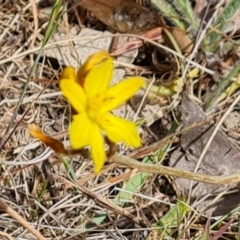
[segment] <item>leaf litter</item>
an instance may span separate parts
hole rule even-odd
[[[234,216],[237,222],[238,188],[234,185],[217,185],[195,182],[192,189],[189,180],[139,172],[135,169],[119,166],[114,162],[106,164],[101,175],[94,176],[91,162],[79,156],[61,157],[35,139],[31,138],[27,129],[28,125],[34,123],[46,134],[63,142],[65,146],[69,146],[67,132],[70,119],[70,110],[66,102],[62,97],[58,87],[58,76],[63,66],[70,64],[78,68],[93,51],[106,49],[112,52],[118,50],[120,54],[116,60],[115,82],[124,76],[143,75],[146,79],[147,85],[135,102],[122,107],[117,114],[130,119],[136,119],[141,126],[146,158],[141,157],[137,160],[173,166],[194,172],[205,145],[215,128],[213,123],[200,125],[177,136],[182,123],[184,128],[209,116],[217,123],[237,96],[239,88],[237,72],[226,81],[228,88],[216,97],[213,105],[204,111],[196,103],[202,105],[213,96],[216,87],[238,63],[238,52],[234,51],[238,41],[236,36],[237,26],[235,18],[229,19],[228,26],[219,26],[220,33],[211,28],[201,46],[192,56],[191,67],[183,77],[185,66],[184,60],[191,52],[192,48],[187,49],[183,44],[188,42],[187,46],[191,46],[199,26],[186,31],[187,23],[181,22],[183,1],[178,0],[176,4],[169,4],[175,10],[158,11],[159,7],[157,1],[148,1],[144,10],[139,3],[118,0],[115,5],[106,6],[108,13],[99,17],[107,26],[101,23],[93,16],[94,10],[86,8],[77,20],[80,26],[89,26],[82,29],[67,15],[63,16],[64,21],[60,23],[56,31],[46,47],[43,57],[38,65],[14,122],[19,122],[18,127],[10,126],[12,134],[1,153],[0,197],[23,219],[19,220],[0,211],[0,235],[8,239],[15,238],[32,239],[32,235],[25,231],[24,219],[35,227],[44,238],[63,239],[90,239],[94,237],[98,239],[144,239],[153,235],[155,239],[165,237],[195,239],[203,230],[207,219],[206,214],[223,217],[219,227],[213,230],[211,226],[204,239],[211,237],[215,239],[225,233],[237,236],[237,230],[230,220],[225,221],[225,216]],[[34,11],[34,7],[40,7],[23,1],[14,2],[2,3],[1,30],[0,107],[0,139],[6,139],[6,131],[21,93],[42,41],[48,15],[41,17],[43,9],[38,8],[38,12]],[[238,129],[238,124],[230,128],[227,120],[239,118],[227,117],[223,128],[217,133],[197,170],[202,174],[223,176],[238,173],[238,143],[236,139],[229,139]],[[226,1],[208,6],[207,2],[194,6],[194,2],[188,1],[189,10],[199,14],[195,24],[200,24],[204,12],[210,9],[205,20],[209,21],[212,13],[221,14],[216,22],[238,14],[239,2],[234,0],[227,2],[236,8],[226,8]],[[141,20],[137,14],[133,15],[129,27],[119,17],[112,23],[100,18],[112,17],[115,11],[120,17],[124,14],[124,20],[131,13],[130,6],[141,13],[165,17],[154,22],[148,22],[147,28],[136,29],[132,19]],[[156,27],[164,29],[164,34],[157,39],[146,38],[145,33]],[[174,93],[167,96],[158,95],[161,89],[171,90],[171,83],[175,83],[182,78],[183,82],[182,88],[175,86]],[[125,155],[141,153],[141,149],[131,150],[122,145],[119,153]],[[153,144],[170,134],[175,134],[153,151],[149,150]],[[194,68],[201,69],[200,74],[190,78],[185,78]],[[210,53],[218,60],[215,64],[208,62],[205,54]],[[220,44],[212,43],[212,38],[225,43],[224,48],[220,49]],[[71,5],[70,12],[75,8],[85,7],[77,2]],[[178,21],[170,21],[173,12],[179,16]],[[235,104],[234,109],[235,115],[239,114],[239,105]],[[175,155],[180,151],[183,156],[176,161]],[[115,33],[111,28],[127,34]],[[129,48],[131,41],[136,48]],[[43,90],[40,97],[36,99],[38,93]],[[102,0],[97,1],[101,9]],[[142,106],[139,111],[134,105]],[[158,230],[165,227],[164,233]],[[119,3],[124,3],[116,10]],[[191,17],[192,12],[185,15]],[[66,18],[72,24],[66,23]],[[199,27],[205,28],[205,23]],[[183,89],[188,93],[183,95]],[[213,233],[219,229],[219,234]],[[155,106],[147,113],[143,113]],[[3,30],[6,26],[9,31]],[[213,24],[215,30],[218,26]],[[199,219],[200,215],[205,221]],[[193,139],[193,144],[188,146]],[[161,228],[156,223],[161,223]]]

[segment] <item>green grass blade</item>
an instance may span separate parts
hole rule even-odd
[[[203,232],[200,236],[196,237],[195,240],[209,240],[210,232],[210,219],[208,219]]]
[[[226,89],[220,96],[220,97],[215,100],[215,104],[217,104],[233,94],[235,92],[239,90],[240,88],[240,76],[238,73],[238,76],[236,80],[237,81],[235,81],[228,87]]]
[[[211,95],[207,101],[204,105],[204,109],[207,110],[214,106],[214,104],[216,104],[217,99],[223,94],[228,85],[230,85],[232,78],[238,74],[240,70],[240,63],[238,63],[235,68],[233,68],[230,72],[227,77],[220,81],[217,87],[213,93]]]
[[[52,35],[58,24],[57,24],[63,13],[61,10],[62,4],[63,6],[63,1],[61,0],[56,0],[54,5],[52,11],[49,22],[48,23],[47,27],[42,44],[42,49],[46,45],[49,39]]]
[[[50,20],[47,26],[47,27],[42,44],[41,48],[35,60],[34,64],[31,69],[29,74],[18,102],[10,122],[7,129],[6,130],[5,134],[7,134],[12,126],[13,122],[16,118],[18,111],[22,103],[30,81],[37,67],[39,60],[42,55],[44,48],[52,34],[56,27],[59,20],[62,15],[62,13],[60,10],[60,9],[62,5],[62,0],[56,0],[51,14]],[[2,140],[0,143],[0,149],[4,146],[7,140],[4,143],[3,140],[5,138],[2,138]]]
[[[48,180],[45,180],[43,183],[41,188],[37,195],[37,201],[40,202],[42,201],[43,197],[46,192],[48,184]]]
[[[237,212],[238,214],[240,210],[240,206],[237,206],[236,208],[232,210],[228,213],[222,216],[215,222],[211,225],[210,229],[212,230],[220,224],[227,219],[232,216],[237,215]]]
[[[63,163],[64,167],[67,172],[67,173],[72,180],[77,181],[77,177],[76,176],[70,160],[69,158],[65,156],[61,156],[61,160]]]
[[[231,0],[224,8],[222,12],[219,14],[217,19],[214,25],[214,28],[219,32],[212,32],[208,38],[209,46],[208,51],[213,52],[216,50],[219,45],[217,43],[220,41],[221,37],[220,33],[222,33],[226,27],[228,23],[240,8],[240,0]]]
[[[194,12],[193,13],[193,9],[189,0],[176,0],[172,2],[179,10],[184,18],[183,20],[187,21],[190,26],[196,31],[197,31],[199,27],[199,23],[197,18]]]
[[[165,0],[152,0],[151,2],[153,7],[161,14],[165,17],[176,26],[180,28],[185,30],[186,29],[186,25],[181,19],[181,17],[174,7],[173,4],[170,3]]]

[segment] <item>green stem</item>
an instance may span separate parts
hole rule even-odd
[[[236,67],[231,70],[227,77],[220,82],[215,90],[212,94],[208,101],[204,104],[204,109],[207,110],[214,106],[215,101],[216,101],[225,90],[227,87],[231,82],[232,78],[236,75],[237,75],[240,70],[240,63],[236,65]]]

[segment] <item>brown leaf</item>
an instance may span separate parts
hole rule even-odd
[[[188,53],[192,50],[193,44],[191,40],[186,33],[187,32],[179,28],[175,27],[166,27],[164,28],[163,28],[165,32],[168,31],[174,38],[182,52],[187,53]],[[173,47],[172,43],[166,33],[165,38],[165,40],[168,46],[172,48],[174,48]]]
[[[240,161],[239,163],[240,154],[239,147],[231,141],[230,141],[225,133],[220,130],[215,136],[198,169],[197,172],[202,174],[211,175],[220,175],[224,176],[233,174],[240,171]],[[194,171],[204,148],[215,129],[215,124],[207,124],[193,129],[181,135],[181,147],[173,152],[170,159],[170,166],[175,168],[182,169],[189,171]],[[189,126],[196,122],[206,119],[207,117],[201,107],[199,106],[184,93],[181,107],[182,111],[183,127]],[[209,212],[212,212],[214,216],[223,215],[235,208],[239,201],[240,192],[236,192],[232,195],[228,194],[219,202],[211,205]],[[193,197],[201,198],[207,194],[213,194],[223,192],[225,190],[230,186],[226,184],[216,185],[198,182],[194,182],[194,187],[191,193],[192,198]],[[183,192],[189,191],[190,184],[190,180],[180,178],[176,178],[175,182]],[[212,196],[201,201],[201,207],[207,206],[215,196],[213,195]],[[235,186],[231,184],[231,187],[236,187],[236,183]]]
[[[110,1],[102,0],[83,0],[79,3],[88,10],[90,10],[96,17],[107,25],[116,30],[120,32],[127,33],[143,33],[147,31],[163,25],[162,21],[158,14],[154,10],[150,10],[138,4],[132,0],[108,0]]]
[[[116,50],[112,53],[110,54],[113,56],[117,56],[135,49],[140,47],[145,43],[141,40],[134,40],[136,41],[132,41],[125,44]],[[162,38],[162,28],[159,27],[149,31],[143,35],[141,36],[146,38],[148,39],[155,40]]]

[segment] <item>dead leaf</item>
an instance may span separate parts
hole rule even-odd
[[[110,54],[113,56],[117,56],[127,52],[135,49],[140,47],[145,43],[141,40],[137,39],[138,40],[135,40],[128,42]],[[162,38],[162,28],[159,27],[149,31],[143,35],[141,36],[148,39],[155,40]]]
[[[96,17],[107,25],[116,30],[120,32],[127,33],[135,33],[140,34],[152,29],[162,26],[161,18],[158,15],[154,10],[146,8],[138,4],[132,0],[112,0],[108,1],[102,0],[82,0],[80,3],[81,5],[92,12]]]
[[[50,40],[51,45],[48,47],[46,47],[44,53],[46,57],[57,59],[60,65],[67,66],[72,66],[78,68],[84,63],[91,54],[104,50],[108,51],[112,40],[111,33],[107,31],[103,32],[87,28],[82,29],[78,34],[78,27],[73,27],[69,33],[65,33],[62,29],[58,29],[53,36],[53,40]],[[133,62],[137,53],[137,50],[133,50],[117,58],[119,62],[129,63],[128,64]],[[112,82],[114,84],[118,82],[123,78],[125,74],[125,70],[123,68],[114,69],[114,76]],[[122,35],[120,39],[122,45],[128,41],[128,37]]]
[[[239,147],[229,140],[226,134],[219,130],[212,142],[212,143],[205,156],[197,172],[202,174],[213,175],[229,175],[240,172],[240,154]],[[181,148],[176,150],[172,155],[170,161],[170,166],[189,171],[194,171],[200,156],[207,142],[211,136],[215,128],[214,124],[206,124],[206,125],[197,127],[182,135],[181,140]],[[182,106],[182,115],[183,127],[189,126],[195,122],[198,122],[207,118],[207,117],[202,108],[193,101],[184,93],[181,108]],[[194,182],[194,188],[192,192],[192,197],[202,197],[208,194],[218,193],[225,190],[230,186],[226,185],[216,185]],[[189,192],[190,180],[177,178],[175,182],[184,193]],[[206,201],[201,203],[201,206],[205,206],[208,202]],[[215,212],[216,216],[220,212]],[[215,205],[215,211],[218,205]]]
[[[171,33],[182,52],[186,53],[190,53],[191,49],[192,51],[193,44],[192,40],[189,38],[185,30],[175,27],[165,27],[163,28],[165,32],[167,31]],[[164,34],[166,43],[170,48],[173,48],[173,45],[169,38],[167,34]]]

